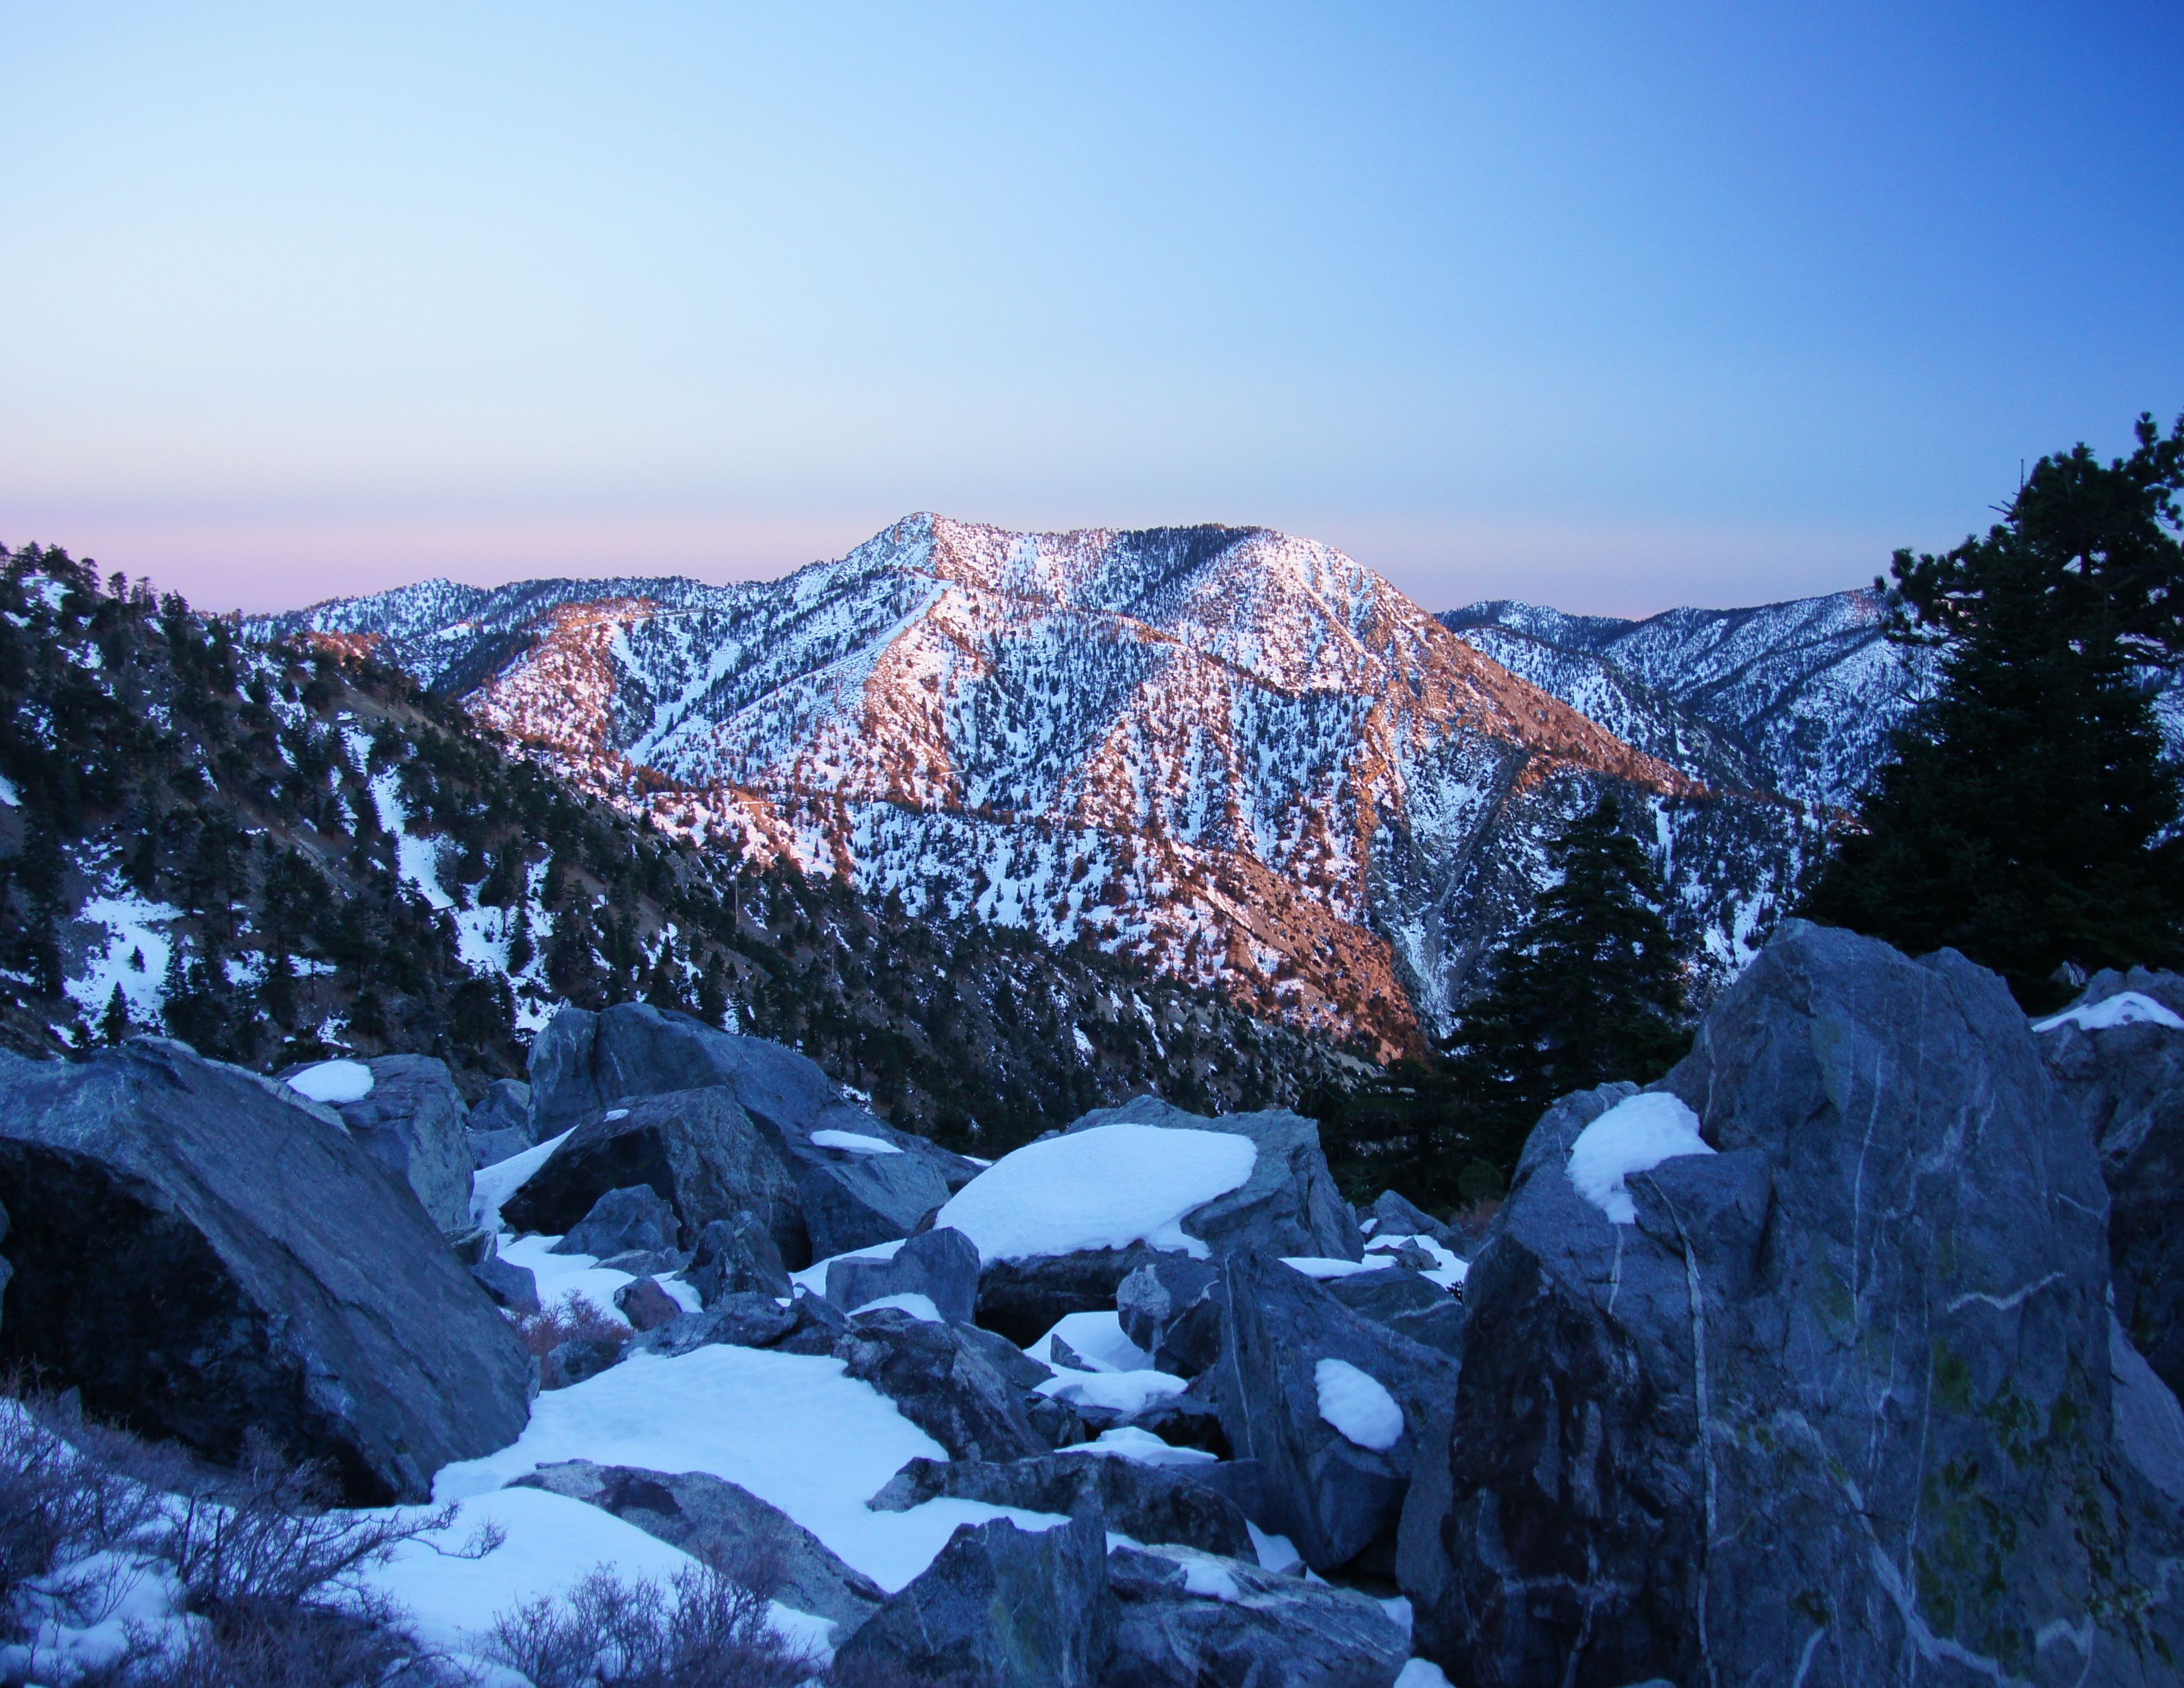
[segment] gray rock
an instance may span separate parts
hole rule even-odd
[[[636,1184],[607,1190],[549,1251],[564,1255],[587,1255],[603,1261],[635,1251],[658,1252],[673,1248],[678,1223],[673,1208],[648,1185]]]
[[[788,1310],[791,1325],[786,1333],[770,1345],[788,1352],[831,1356],[851,1334],[851,1324],[845,1316],[822,1296],[798,1289]]]
[[[1133,1427],[1145,1430],[1174,1446],[1197,1449],[1214,1454],[1219,1461],[1229,1461],[1233,1451],[1214,1401],[1187,1393],[1156,1398],[1126,1421]]]
[[[491,1083],[480,1100],[470,1108],[465,1125],[470,1132],[482,1135],[516,1134],[526,1147],[538,1140],[532,1130],[531,1087],[525,1082],[502,1078]]]
[[[978,1248],[965,1234],[949,1226],[923,1231],[907,1239],[892,1257],[884,1261],[836,1260],[827,1267],[827,1297],[846,1312],[888,1295],[917,1293],[929,1298],[944,1320],[969,1323],[976,1309],[981,1273]]]
[[[756,1215],[744,1211],[730,1217],[709,1221],[700,1234],[686,1277],[699,1294],[701,1302],[709,1305],[727,1294],[754,1293],[787,1298],[791,1293],[791,1281],[773,1238]]]
[[[627,1344],[604,1338],[576,1337],[558,1344],[546,1355],[542,1368],[544,1388],[564,1388],[580,1383],[611,1368],[623,1357]]]
[[[1373,1600],[1357,1591],[1268,1573],[1240,1558],[1190,1553],[1157,1554],[1121,1546],[1108,1557],[1110,1585],[1118,1602],[1115,1639],[1101,1688],[1176,1688],[1176,1685],[1220,1685],[1222,1688],[1390,1688],[1409,1657],[1408,1637]],[[1192,1593],[1188,1583],[1220,1593]]]
[[[2114,1434],[2120,1453],[2173,1506],[2184,1507],[2184,1407],[2137,1351],[2112,1312],[2109,1322],[2111,1378],[2114,1404]]]
[[[482,1169],[513,1158],[532,1146],[521,1134],[512,1131],[486,1133],[466,1130],[465,1135],[474,1165]]]
[[[1225,1340],[1214,1387],[1222,1423],[1236,1457],[1258,1462],[1267,1508],[1260,1524],[1290,1537],[1308,1565],[1325,1574],[1349,1563],[1377,1546],[1392,1563],[1396,1530],[1420,1435],[1435,1405],[1453,1395],[1459,1368],[1446,1354],[1420,1345],[1345,1306],[1323,1284],[1273,1259],[1237,1253],[1226,1262],[1222,1293]],[[1323,1361],[1346,1362],[1383,1385],[1403,1412],[1404,1428],[1392,1446],[1364,1447],[1341,1433],[1321,1414],[1318,1366]]]
[[[771,1042],[723,1033],[689,1016],[627,1002],[596,1014],[563,1009],[534,1041],[530,1061],[536,1128],[543,1137],[634,1098],[683,1089],[725,1087],[763,1131],[794,1181],[806,1234],[793,1242],[774,1232],[792,1266],[903,1237],[980,1168],[844,1100],[821,1068],[803,1056]],[[815,1132],[843,1131],[887,1144],[897,1153],[858,1153],[813,1143]]]
[[[699,1312],[680,1312],[634,1339],[631,1345],[636,1350],[673,1357],[716,1344],[755,1347],[777,1347],[805,1324],[794,1307],[783,1306],[773,1297],[760,1294],[733,1292],[721,1296]],[[830,1352],[835,1333],[829,1331],[820,1343],[797,1351]]]
[[[371,1091],[359,1100],[333,1105],[354,1138],[369,1153],[404,1180],[441,1231],[453,1235],[470,1228],[471,1178],[476,1165],[465,1132],[468,1111],[444,1061],[415,1054],[375,1057],[365,1063],[374,1078]]]
[[[979,1283],[975,1321],[984,1329],[999,1333],[1020,1347],[1033,1345],[1063,1317],[1072,1312],[1114,1310],[1120,1283],[1137,1268],[1162,1257],[1159,1251],[1139,1245],[1120,1250],[1101,1249],[1017,1261],[994,1261],[985,1265]]]
[[[844,1562],[812,1534],[769,1503],[728,1480],[703,1472],[673,1474],[578,1460],[545,1464],[510,1485],[539,1488],[590,1504],[723,1569],[738,1580],[792,1607],[830,1619],[844,1633],[863,1623],[886,1599],[879,1586]]]
[[[685,1310],[652,1277],[642,1277],[616,1290],[613,1297],[616,1306],[626,1316],[633,1329],[641,1333],[655,1330],[683,1316]]]
[[[566,1233],[610,1190],[644,1184],[672,1208],[678,1224],[668,1245],[693,1249],[709,1222],[747,1212],[758,1217],[784,1258],[800,1259],[806,1245],[795,1185],[777,1151],[727,1090],[712,1088],[644,1095],[598,1111],[586,1118],[503,1206],[504,1222],[521,1230]]]
[[[2147,1021],[2088,1032],[2071,1023],[2035,1035],[2048,1069],[2099,1149],[2103,1174],[2111,1197],[2109,1246],[2116,1311],[2133,1343],[2173,1392],[2184,1392],[2184,1033]],[[2184,1017],[2184,976],[2133,969],[2128,974],[2107,970],[2092,978],[2075,1006],[2096,1004],[2127,990],[2143,994]]]
[[[900,1309],[885,1307],[851,1318],[848,1334],[836,1340],[832,1351],[846,1362],[849,1375],[870,1383],[894,1401],[902,1414],[938,1440],[955,1459],[999,1461],[1022,1459],[1048,1452],[1050,1445],[1029,1425],[1020,1392],[976,1345],[947,1324],[922,1320]]]
[[[1104,1514],[1107,1528],[1145,1542],[1181,1544],[1212,1554],[1249,1555],[1253,1550],[1244,1513],[1225,1494],[1198,1479],[1198,1466],[1148,1465],[1112,1454],[1056,1453],[1003,1463],[913,1459],[868,1503],[876,1510],[902,1511],[942,1496],[1046,1513],[1074,1514],[1093,1505]]]
[[[1450,1501],[1440,1517],[1406,1520],[1398,1568],[1416,1570],[1437,1544],[1449,1574],[1409,1585],[1424,1649],[1479,1688],[1565,1680],[1751,1682],[2174,1682],[2184,1618],[2160,1591],[2180,1543],[2175,1516],[2115,1445],[2103,1188],[2092,1144],[2049,1083],[2025,1022],[2001,981],[1950,952],[1914,961],[1874,941],[1791,921],[1707,1016],[1692,1054],[1663,1084],[1698,1113],[1715,1155],[1685,1155],[1629,1177],[1636,1223],[1618,1225],[1575,1189],[1564,1168],[1576,1136],[1628,1088],[1566,1097],[1536,1127],[1468,1284],[1465,1355],[1449,1434]]]
[[[1027,1531],[1006,1518],[960,1527],[926,1571],[886,1602],[836,1653],[833,1680],[844,1688],[903,1688],[905,1684],[950,1688],[1095,1688],[1110,1652],[1115,1620],[1114,1600],[1108,1590],[1105,1535],[1097,1514],[1087,1513],[1044,1531]]]
[[[1367,1211],[1367,1217],[1374,1222],[1372,1229],[1373,1236],[1428,1236],[1446,1247],[1454,1249],[1457,1234],[1451,1227],[1435,1218],[1395,1190],[1384,1190]]]
[[[1463,1303],[1446,1290],[1415,1270],[1393,1267],[1323,1280],[1328,1293],[1347,1307],[1422,1345],[1461,1359],[1465,1313]]]
[[[499,1257],[497,1235],[488,1228],[475,1228],[452,1240],[453,1252],[497,1305],[522,1315],[536,1314],[541,1309],[533,1272]]]
[[[1218,1359],[1222,1340],[1219,1268],[1214,1263],[1174,1253],[1163,1253],[1150,1257],[1129,1273],[1117,1286],[1115,1304],[1123,1332],[1150,1356],[1155,1368],[1178,1377],[1193,1378],[1210,1368]]]
[[[599,1267],[626,1273],[633,1277],[650,1278],[679,1271],[688,1263],[689,1256],[678,1251],[644,1250],[638,1249],[599,1258]]]
[[[506,1446],[526,1423],[532,1373],[530,1357],[408,1189],[320,1109],[292,1103],[292,1092],[164,1039],[139,1039],[78,1064],[0,1058],[0,1200],[14,1221],[5,1240],[15,1274],[6,1296],[8,1349],[81,1394],[86,1409],[149,1435],[175,1437],[214,1460],[232,1461],[254,1428],[291,1456],[326,1460],[348,1497],[361,1503],[425,1500],[437,1468]]]
[[[1224,1133],[1247,1137],[1257,1150],[1253,1173],[1244,1185],[1185,1216],[1182,1228],[1208,1244],[1217,1256],[1245,1248],[1273,1255],[1359,1259],[1363,1240],[1354,1215],[1329,1171],[1314,1121],[1282,1110],[1206,1117],[1192,1115],[1156,1097],[1143,1095],[1117,1107],[1092,1111],[1068,1126],[1070,1134],[1118,1122]]]

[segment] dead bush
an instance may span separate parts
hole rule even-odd
[[[818,1662],[772,1629],[767,1598],[708,1563],[680,1572],[667,1586],[647,1579],[626,1583],[604,1568],[594,1571],[561,1600],[540,1599],[502,1614],[494,1627],[494,1656],[542,1688],[795,1688],[818,1673]]]
[[[570,1341],[595,1342],[617,1352],[634,1334],[630,1325],[614,1318],[580,1292],[572,1290],[534,1314],[519,1316],[513,1323],[528,1351],[541,1362],[543,1388],[562,1388],[569,1379],[561,1375],[553,1357],[555,1350]]]

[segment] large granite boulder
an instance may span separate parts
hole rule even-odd
[[[2107,1290],[2106,1200],[2092,1142],[2050,1084],[2026,1022],[2000,980],[1950,952],[1914,961],[1875,941],[1792,921],[1708,1015],[1691,1056],[1647,1095],[1617,1085],[1564,1099],[1536,1127],[1468,1284],[1464,1360],[1446,1440],[1446,1485],[1423,1460],[1398,1561],[1425,1650],[1468,1684],[1800,1681],[1808,1685],[2175,1682],[2184,1624],[2167,1585],[2180,1545],[2176,1516],[2116,1445]]]
[[[1456,1247],[1457,1234],[1453,1228],[1431,1217],[1396,1190],[1384,1190],[1367,1211],[1366,1228],[1373,1236],[1428,1236],[1451,1250]]]
[[[905,1236],[979,1170],[977,1165],[847,1103],[815,1062],[779,1045],[722,1032],[688,1015],[627,1002],[596,1014],[568,1007],[560,1011],[534,1042],[530,1059],[534,1128],[543,1139],[636,1098],[677,1090],[725,1087],[767,1136],[798,1189],[805,1235],[800,1248],[782,1250],[794,1267]]]
[[[845,1633],[859,1625],[883,1604],[886,1595],[872,1580],[843,1561],[815,1535],[775,1507],[729,1480],[705,1473],[671,1474],[575,1460],[544,1464],[510,1486],[541,1488],[599,1507],[657,1537],[722,1568],[739,1581],[795,1609],[827,1618]]]
[[[445,1063],[434,1057],[406,1054],[380,1056],[364,1062],[320,1063],[345,1069],[360,1066],[369,1073],[369,1088],[360,1098],[332,1101],[357,1143],[404,1180],[441,1231],[453,1237],[470,1228],[471,1178],[476,1163],[466,1132],[468,1110]],[[317,1070],[308,1067],[283,1076],[292,1078]]]
[[[787,1299],[792,1293],[792,1284],[774,1239],[757,1216],[745,1210],[727,1218],[710,1220],[701,1231],[690,1264],[683,1274],[699,1293],[702,1304],[709,1306],[728,1294],[755,1294]]]
[[[747,1212],[758,1216],[782,1256],[802,1262],[806,1245],[796,1187],[778,1153],[728,1090],[717,1087],[635,1096],[586,1117],[502,1206],[503,1223],[521,1230],[566,1234],[585,1218],[602,1196],[616,1189],[645,1185],[672,1209],[677,1223],[677,1247],[694,1251],[709,1222]]]
[[[2116,1311],[2132,1341],[2172,1391],[2184,1391],[2184,976],[2135,969],[2098,973],[2072,1007],[2038,1024],[2035,1039],[2047,1066],[2098,1147],[2111,1203],[2108,1244]]]
[[[832,1351],[845,1362],[849,1375],[871,1384],[894,1401],[903,1416],[933,1436],[956,1459],[1006,1461],[1045,1454],[1050,1445],[1034,1430],[1027,1417],[1021,1391],[978,1346],[947,1324],[920,1318],[899,1308],[885,1307],[866,1312],[850,1321],[849,1334],[835,1341]]]
[[[1290,1537],[1308,1565],[1325,1574],[1376,1548],[1384,1569],[1392,1565],[1396,1531],[1423,1430],[1435,1406],[1454,1394],[1457,1362],[1346,1306],[1322,1284],[1278,1261],[1246,1252],[1229,1256],[1221,1283],[1224,1340],[1213,1389],[1224,1432],[1238,1460],[1257,1462],[1264,1499],[1263,1526]]]
[[[649,1185],[638,1184],[607,1190],[549,1251],[555,1254],[589,1256],[601,1261],[632,1253],[656,1256],[674,1251],[680,1224],[674,1209]]]
[[[1184,1378],[1197,1377],[1218,1360],[1223,1338],[1218,1265],[1169,1251],[1152,1256],[1129,1273],[1116,1288],[1115,1304],[1123,1334],[1150,1355],[1156,1368]]]
[[[833,1663],[833,1680],[845,1688],[1095,1688],[1111,1650],[1115,1604],[1108,1588],[1105,1534],[1098,1514],[1089,1512],[1044,1530],[1024,1529],[1006,1518],[961,1526],[927,1569],[894,1596],[840,1648]]]
[[[1374,1599],[1357,1591],[1271,1573],[1240,1558],[1196,1553],[1154,1553],[1123,1546],[1108,1556],[1109,1585],[1118,1602],[1115,1638],[1101,1688],[1178,1688],[1184,1685],[1219,1685],[1219,1688],[1390,1688],[1407,1664],[1409,1638]]]
[[[529,1085],[519,1080],[494,1080],[477,1102],[471,1107],[465,1123],[465,1132],[476,1166],[486,1167],[511,1157],[534,1144],[531,1120]]]
[[[1195,1210],[1183,1220],[1183,1229],[1206,1243],[1217,1256],[1245,1248],[1272,1255],[1359,1259],[1363,1238],[1355,1217],[1329,1170],[1314,1121],[1283,1110],[1205,1117],[1190,1114],[1157,1097],[1142,1095],[1118,1106],[1089,1111],[1066,1128],[1071,1134],[1114,1123],[1141,1124],[1178,1129],[1223,1132],[1247,1138],[1257,1150],[1254,1168],[1245,1184]]]
[[[1245,1515],[1234,1501],[1201,1479],[1199,1464],[1148,1463],[1120,1454],[1085,1451],[1052,1454],[1003,1463],[913,1459],[869,1502],[875,1510],[901,1511],[943,1496],[1045,1513],[1072,1514],[1096,1505],[1110,1529],[1142,1542],[1178,1544],[1218,1555],[1246,1556],[1254,1551]]]
[[[1464,1304],[1450,1291],[1418,1271],[1399,1267],[1389,1267],[1323,1279],[1327,1292],[1350,1309],[1387,1327],[1411,1340],[1461,1359],[1465,1314]]]
[[[0,1340],[10,1359],[42,1368],[55,1386],[79,1388],[86,1408],[147,1435],[174,1437],[214,1461],[232,1461],[254,1429],[292,1457],[326,1460],[353,1501],[424,1501],[438,1467],[505,1446],[526,1424],[533,1370],[522,1345],[400,1178],[351,1138],[338,1115],[278,1084],[198,1056],[181,1044],[146,1037],[76,1064],[0,1057],[0,1199],[13,1219],[5,1249],[13,1267]]]

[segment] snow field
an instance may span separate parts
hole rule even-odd
[[[943,1206],[934,1223],[961,1229],[978,1248],[982,1261],[1020,1260],[1143,1243],[1206,1258],[1206,1244],[1183,1230],[1180,1221],[1190,1212],[1243,1185],[1252,1174],[1256,1150],[1249,1139],[1228,1134],[1115,1123],[1031,1144],[1006,1155],[959,1191]]]
[[[1717,1151],[1701,1138],[1699,1117],[1680,1099],[1666,1093],[1646,1093],[1628,1098],[1606,1111],[1580,1134],[1568,1154],[1566,1173],[1577,1191],[1617,1224],[1635,1223],[1636,1209],[1625,1182],[1630,1174],[1646,1171],[1668,1160],[1690,1155],[1712,1155]]]

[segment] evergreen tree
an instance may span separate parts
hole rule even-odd
[[[510,974],[520,973],[531,964],[536,952],[526,907],[519,905],[509,940],[507,966]]]
[[[103,1013],[100,1026],[101,1034],[109,1045],[118,1045],[129,1039],[134,1028],[127,1002],[120,986],[116,983]]]
[[[1606,794],[1549,848],[1559,879],[1539,895],[1524,925],[1500,957],[1490,990],[1467,1009],[1451,1045],[1462,1194],[1476,1196],[1505,1188],[1529,1131],[1550,1104],[1566,1093],[1620,1078],[1646,1083],[1660,1076],[1688,1047],[1683,958],[1658,906],[1662,894],[1645,851],[1621,827],[1619,805]]]
[[[2150,668],[2184,658],[2184,549],[2176,495],[2184,481],[2184,420],[2165,438],[2142,416],[2133,455],[2103,465],[2084,447],[2040,460],[1998,525],[1942,556],[1896,554],[1889,595],[1892,638],[1941,646],[1941,686],[1895,736],[1892,753],[1800,911],[1814,919],[1868,933],[1914,954],[1948,945],[2003,974],[2027,1007],[2049,1006],[2066,992],[2050,978],[2066,961],[2092,967],[2176,962],[2184,953],[2184,842],[2169,836],[2180,814],[2175,771],[2166,766],[2147,680]]]

